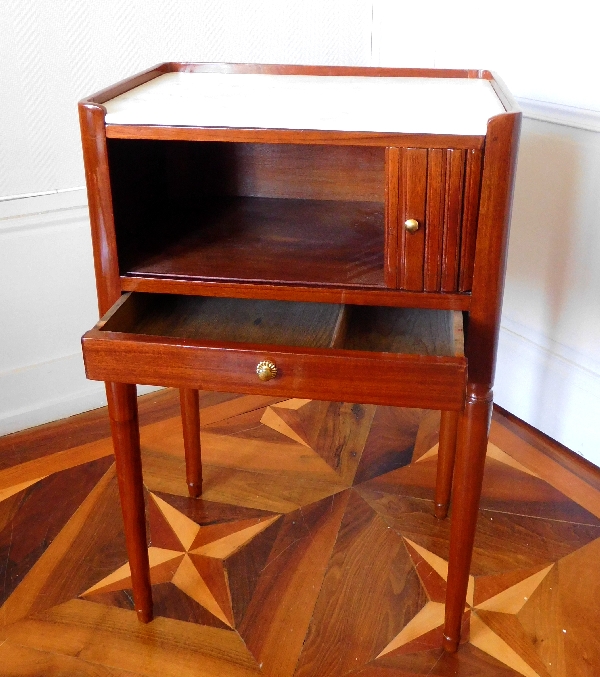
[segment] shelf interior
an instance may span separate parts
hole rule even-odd
[[[215,281],[290,283],[379,288],[384,287],[384,148],[369,147],[157,141],[109,139],[109,158],[120,271],[124,276]]]
[[[245,197],[232,197],[206,203],[201,215],[188,216],[191,222],[181,238],[163,248],[160,253],[150,254],[138,261],[127,270],[127,274],[135,276],[220,280],[381,286],[383,282],[383,207],[376,203]]]

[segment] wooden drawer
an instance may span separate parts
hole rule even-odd
[[[479,149],[403,148],[387,148],[386,252],[385,279],[388,287],[420,292],[470,292],[472,283],[482,167],[482,153]],[[407,219],[418,222],[418,229],[412,232],[405,227]]]
[[[461,409],[464,400],[466,361],[463,352],[462,313],[451,311],[185,296],[133,293],[124,295],[98,324],[82,338],[87,377],[97,380],[308,398],[443,409]],[[276,377],[262,382],[257,375],[257,364],[268,360],[276,365]]]

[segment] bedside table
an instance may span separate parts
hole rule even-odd
[[[198,389],[436,409],[442,410],[435,513],[444,519],[453,493],[444,648],[456,651],[465,603],[488,434],[514,172],[521,115],[503,85],[487,71],[469,71],[220,64],[165,63],[122,82],[79,103],[101,321],[82,338],[87,378],[105,380],[136,611],[142,622],[152,617],[135,383],[180,388],[189,494],[201,495]]]

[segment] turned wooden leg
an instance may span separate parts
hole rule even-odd
[[[134,602],[139,620],[146,623],[152,620],[152,597],[150,580],[143,485],[140,448],[136,390],[136,385],[106,383],[108,405],[120,497],[125,531],[126,544],[131,572]]]
[[[202,491],[202,475],[200,433],[199,396],[198,391],[194,389],[180,389],[180,398],[186,466],[186,475],[189,493],[191,497],[198,498]]]
[[[459,416],[459,412],[455,411],[441,411],[441,418],[435,496],[435,516],[439,519],[445,519],[448,513],[451,492],[456,450],[457,432]]]
[[[457,651],[460,639],[461,623],[465,607],[472,554],[483,476],[492,406],[492,390],[470,386],[468,390],[465,409],[459,423],[456,464],[454,476],[453,506],[451,523],[450,546],[445,614],[444,647],[449,652]]]

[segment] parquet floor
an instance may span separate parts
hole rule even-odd
[[[342,677],[463,676],[590,677],[600,675],[600,483],[522,436],[509,421],[493,421],[465,625],[471,636],[454,657],[440,650],[450,523],[433,518],[432,498],[435,475],[439,414],[419,410],[202,393],[202,439],[205,474],[203,499],[187,499],[177,394],[167,391],[141,399],[141,416],[149,543],[156,619],[145,627],[137,622],[133,607],[108,426],[101,411],[0,439],[0,676],[216,677]]]

